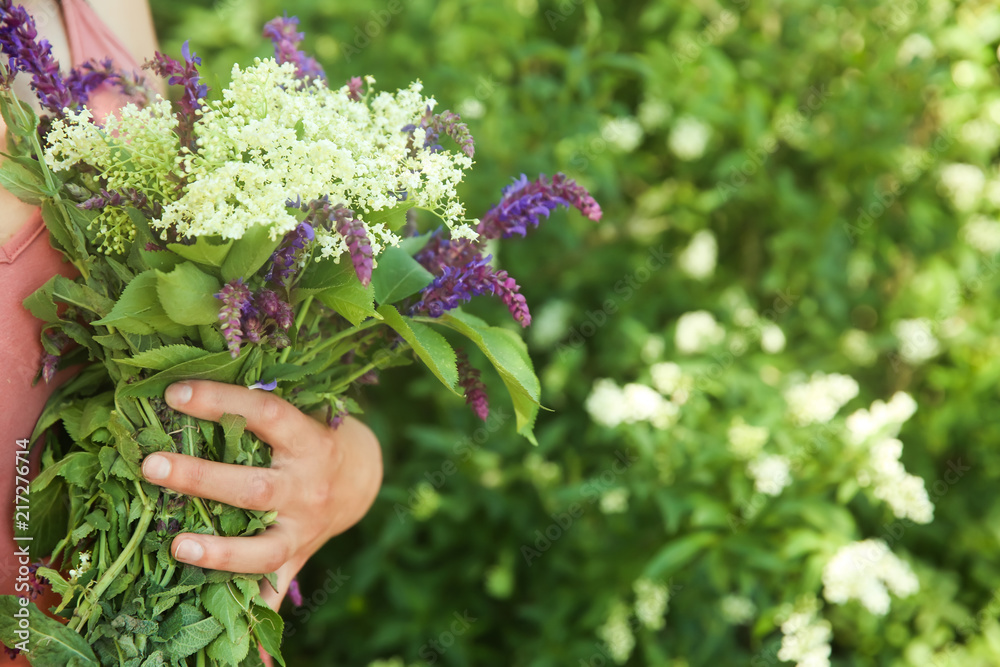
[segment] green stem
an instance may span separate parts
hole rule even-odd
[[[205,653],[205,649],[203,648],[197,652],[196,659],[196,667],[205,667],[206,662]]]
[[[167,585],[175,572],[176,562],[171,561],[163,577],[160,582],[160,586],[165,589]]]
[[[143,500],[143,510],[139,518],[135,531],[117,559],[108,569],[83,601],[76,609],[73,616],[68,625],[70,629],[78,631],[80,627],[88,618],[93,605],[99,602],[100,597],[111,584],[120,574],[136,551],[145,535],[155,511],[153,505],[148,502],[138,482],[134,482],[139,495]]]
[[[295,321],[292,330],[296,337],[313,301],[314,297],[313,295],[308,295],[303,301],[301,305]],[[279,359],[279,363],[285,363],[293,347],[290,345],[284,349]]]
[[[344,330],[324,341],[318,346],[297,359],[297,362],[300,366],[311,360],[321,352],[330,348],[340,341],[350,336],[380,324],[383,320],[371,319],[357,326]]]

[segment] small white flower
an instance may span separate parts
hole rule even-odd
[[[624,488],[614,488],[603,493],[600,499],[600,511],[605,514],[621,514],[627,512],[628,508],[629,491]]]
[[[777,657],[783,661],[796,662],[797,667],[830,667],[829,657],[832,651],[830,644],[832,637],[832,626],[828,621],[819,617],[819,603],[814,599],[807,599],[799,602],[794,610],[781,625],[783,637]]]
[[[950,197],[955,207],[961,210],[970,210],[975,206],[983,192],[986,182],[986,178],[982,170],[978,167],[973,165],[960,163],[954,163],[946,166],[941,170],[940,177],[941,186],[946,195]]]
[[[885,542],[879,539],[869,539],[843,546],[826,565],[823,570],[824,596],[830,603],[843,604],[853,599],[861,602],[873,615],[886,615],[890,606],[890,592],[899,597],[907,597],[919,590],[919,583],[909,564],[901,560],[892,553]]]
[[[626,153],[633,152],[641,144],[644,134],[642,126],[634,117],[622,117],[607,120],[603,123],[601,134],[603,139],[609,143],[617,152]]]
[[[613,606],[606,623],[597,629],[597,636],[605,642],[609,654],[617,664],[623,664],[629,659],[635,646],[635,637],[629,623],[630,610],[624,603],[618,602]]]
[[[928,60],[934,56],[935,50],[933,43],[929,38],[922,34],[916,33],[907,36],[898,49],[896,60],[898,65],[903,66],[909,65],[915,59]]]
[[[750,462],[747,469],[748,473],[755,481],[755,490],[759,493],[774,496],[778,496],[784,488],[791,483],[790,468],[790,463],[788,459],[779,455],[766,455],[757,458]]]
[[[692,238],[688,245],[681,253],[678,259],[678,266],[683,273],[697,280],[703,280],[709,278],[715,270],[718,250],[716,238],[710,230],[700,230]]]
[[[678,364],[671,362],[662,362],[653,365],[650,369],[653,385],[657,391],[664,395],[669,396],[681,388],[684,377],[683,371]]]
[[[780,352],[785,348],[786,340],[785,336],[781,328],[772,323],[768,323],[763,326],[761,334],[761,348],[766,352],[770,354],[776,354]]]
[[[733,625],[744,625],[750,622],[754,617],[757,612],[756,606],[749,598],[737,595],[727,595],[720,602],[720,608],[724,619],[729,623]]]
[[[658,630],[663,628],[665,624],[664,616],[667,611],[669,600],[669,590],[666,585],[647,579],[639,579],[633,583],[633,589],[636,595],[636,602],[634,607],[636,616],[645,627],[652,630]]]
[[[701,157],[705,152],[711,131],[708,125],[691,116],[685,116],[678,119],[671,130],[668,140],[669,147],[676,157],[684,161],[692,161]]]
[[[737,457],[744,460],[752,459],[758,455],[769,438],[769,432],[767,428],[750,425],[745,423],[742,417],[736,417],[733,421],[727,432],[730,451]]]
[[[485,106],[481,100],[475,97],[470,97],[463,100],[458,107],[460,116],[464,119],[477,119],[482,118],[485,114]]]
[[[964,239],[970,246],[987,255],[992,255],[1000,252],[1000,221],[981,216],[976,216],[963,226],[961,233]]]
[[[704,351],[710,347],[721,342],[724,337],[725,333],[712,314],[703,310],[683,314],[678,320],[675,336],[675,345],[678,351],[685,354],[692,354]]]
[[[786,390],[784,395],[792,420],[801,425],[830,422],[842,406],[857,395],[859,391],[858,383],[851,377],[839,374],[826,374],[816,371],[808,382],[795,385]]]
[[[941,352],[938,341],[931,331],[931,322],[924,318],[898,320],[892,324],[892,332],[900,342],[899,355],[907,362],[911,364],[920,364],[934,357]]]

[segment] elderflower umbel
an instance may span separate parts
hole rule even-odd
[[[983,216],[976,216],[964,225],[961,231],[961,235],[970,246],[987,255],[993,255],[1000,251],[1000,221],[990,219]]]
[[[727,432],[730,453],[743,460],[753,459],[762,449],[769,437],[769,432],[767,428],[754,426],[745,423],[742,417],[737,416],[733,421]]]
[[[615,488],[604,492],[601,497],[599,506],[602,513],[607,515],[614,514],[621,514],[627,512],[628,508],[629,490],[624,488]]]
[[[979,167],[969,164],[955,163],[946,166],[941,170],[940,177],[941,188],[952,201],[956,208],[960,210],[970,210],[975,206],[983,192],[986,180],[984,173]]]
[[[832,651],[830,644],[832,637],[832,627],[829,622],[819,616],[819,604],[817,600],[811,599],[800,602],[781,625],[783,636],[778,656],[779,660],[795,662],[797,667],[830,667],[829,657]]]
[[[829,422],[844,404],[856,397],[859,391],[858,383],[851,377],[840,374],[826,374],[818,371],[811,376],[810,381],[790,387],[784,394],[790,416],[796,423],[803,426],[812,424]]]
[[[896,320],[892,326],[892,331],[900,343],[899,352],[904,361],[911,364],[921,364],[940,353],[940,347],[936,338],[931,331],[931,322],[925,318]]]
[[[870,539],[841,547],[823,569],[824,596],[830,603],[843,604],[853,599],[860,601],[873,615],[886,615],[890,606],[890,592],[899,597],[907,597],[919,590],[919,583],[909,564],[895,556],[884,541],[879,539]]]
[[[596,382],[585,404],[587,411],[596,422],[612,428],[624,423],[649,422],[657,428],[664,429],[674,424],[679,414],[677,405],[666,399],[651,387],[636,383],[630,383],[621,388],[611,379],[601,379]]]
[[[696,160],[704,154],[710,135],[710,127],[698,119],[689,116],[685,116],[678,119],[671,130],[668,140],[668,146],[677,158],[684,161],[691,161]]]
[[[757,611],[756,607],[752,601],[747,597],[736,595],[728,595],[720,601],[720,608],[723,618],[729,623],[733,625],[744,625],[753,619]]]
[[[715,236],[708,230],[700,230],[692,238],[688,245],[681,253],[678,259],[678,266],[682,272],[694,279],[701,280],[709,278],[714,272],[716,265],[718,248]]]
[[[703,310],[686,313],[680,316],[677,322],[675,337],[675,345],[677,350],[684,354],[692,354],[701,352],[722,341],[725,333],[712,314]]]
[[[774,496],[780,495],[781,491],[791,483],[790,468],[790,463],[787,458],[779,455],[765,455],[752,460],[747,467],[747,472],[755,481],[755,490],[759,493]]]
[[[664,616],[667,610],[669,601],[669,588],[665,584],[643,578],[634,582],[633,587],[636,597],[636,601],[634,607],[636,616],[645,627],[652,630],[658,630],[664,627],[665,623]]]
[[[91,565],[90,561],[91,555],[88,551],[79,552],[79,569],[69,569],[70,582],[76,582],[80,576],[89,571]]]
[[[605,623],[597,629],[597,636],[605,642],[609,654],[617,664],[624,664],[630,657],[635,645],[635,637],[629,623],[629,609],[623,602],[618,602],[613,607]]]

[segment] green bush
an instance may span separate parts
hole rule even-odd
[[[997,338],[1000,173],[994,164],[1000,139],[999,12],[992,2],[706,1],[366,0],[153,3],[164,49],[176,53],[186,38],[216,73],[270,52],[258,35],[263,22],[284,10],[296,15],[332,81],[370,73],[387,89],[421,78],[443,107],[461,111],[477,140],[477,163],[463,195],[485,212],[512,176],[563,171],[590,187],[606,212],[600,224],[558,212],[525,240],[506,243],[499,260],[522,285],[535,319],[527,334],[550,411],[539,417],[537,450],[515,435],[510,407],[498,401],[486,426],[420,375],[397,375],[366,395],[367,418],[385,446],[386,476],[380,499],[363,524],[327,545],[300,574],[306,605],[285,610],[289,662],[294,665],[532,665],[737,665],[822,664],[851,665],[1000,665],[998,504],[991,493],[1000,474]],[[862,439],[866,423],[882,429]]]

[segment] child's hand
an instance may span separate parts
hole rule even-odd
[[[209,381],[185,381],[170,386],[164,395],[168,404],[178,411],[202,419],[217,421],[225,413],[245,416],[248,429],[273,448],[271,468],[260,468],[214,462],[178,453],[156,453],[145,458],[142,467],[146,480],[177,492],[253,510],[276,510],[278,523],[255,537],[226,537],[189,533],[178,534],[171,547],[176,560],[211,569],[243,573],[278,572],[278,591],[262,583],[261,595],[277,611],[290,583],[301,567],[328,539],[347,530],[362,518],[376,498],[382,479],[382,459],[378,441],[369,428],[350,416],[335,430],[266,391]]]

